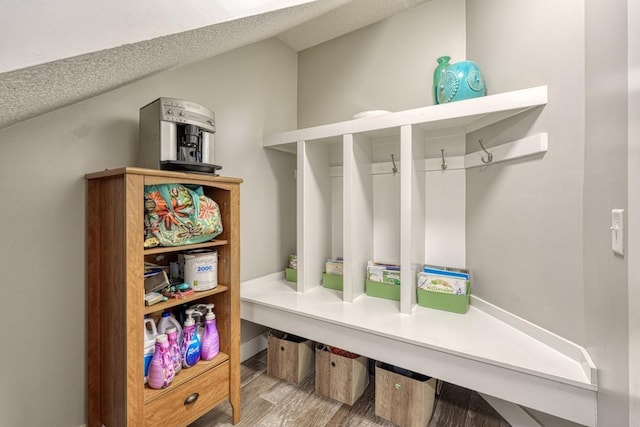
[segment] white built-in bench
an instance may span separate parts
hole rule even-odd
[[[474,297],[468,312],[463,315],[415,306],[410,315],[400,313],[399,302],[360,295],[351,303],[344,303],[340,292],[317,286],[303,293],[297,292],[292,284],[285,281],[282,272],[242,283],[241,296],[241,315],[243,319],[329,344],[468,388],[493,397],[547,413],[587,426],[595,426],[597,393],[596,368],[583,348]]]

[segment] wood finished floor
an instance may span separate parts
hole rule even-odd
[[[373,376],[363,396],[351,407],[331,399],[315,394],[315,382],[314,373],[310,374],[299,384],[289,383],[266,375],[267,354],[265,350],[242,364],[241,377],[241,422],[235,426],[242,427],[322,427],[326,426],[363,427],[381,426],[391,427],[395,425],[375,415],[374,400],[374,380]],[[511,427],[502,417],[475,392],[451,384],[445,383],[440,394],[436,398],[433,414],[429,427]],[[193,423],[189,427],[231,426],[231,405],[226,401]]]

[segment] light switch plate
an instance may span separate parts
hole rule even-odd
[[[624,209],[613,209],[611,215],[611,244],[613,252],[620,255],[624,255]]]

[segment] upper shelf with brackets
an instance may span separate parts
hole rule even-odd
[[[290,152],[296,152],[295,142],[326,139],[330,141],[339,136],[349,134],[376,132],[408,125],[418,125],[426,131],[450,130],[454,133],[469,133],[500,121],[535,107],[546,105],[547,101],[547,85],[530,88],[449,103],[389,113],[385,115],[355,119],[307,128],[274,134],[264,137],[263,146]]]

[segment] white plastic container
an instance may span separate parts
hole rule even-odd
[[[144,348],[143,352],[144,366],[144,383],[146,384],[148,380],[148,369],[154,354],[156,338],[158,334],[157,330],[156,325],[153,319],[149,318],[144,318]]]
[[[167,334],[167,329],[170,327],[175,327],[178,333],[178,343],[182,342],[183,331],[179,321],[173,317],[171,313],[167,311],[162,313],[162,316],[158,322],[157,329],[157,334]]]
[[[217,251],[198,252],[194,251],[184,254],[184,280],[196,291],[204,291],[213,289],[218,286],[217,271],[217,266],[218,260]]]

